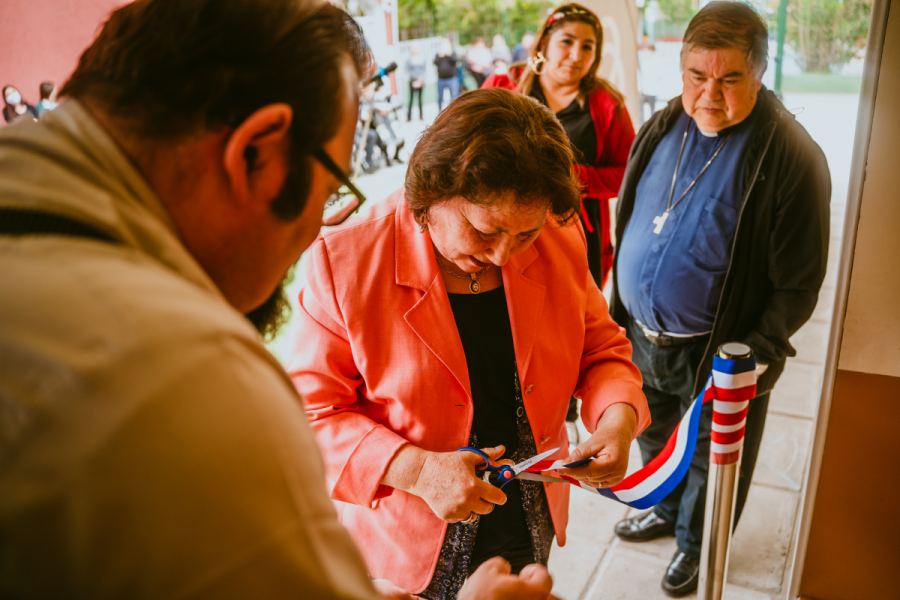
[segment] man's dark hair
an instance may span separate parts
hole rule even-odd
[[[573,172],[573,153],[567,136],[553,112],[532,98],[501,88],[492,88],[469,92],[455,100],[442,112],[422,136],[410,158],[405,187],[405,196],[418,221],[433,205],[459,197],[476,204],[491,205],[510,200],[521,205],[547,205],[559,224],[564,224],[577,214],[580,195],[579,183]]]
[[[50,96],[55,88],[55,83],[48,81],[46,81],[41,83],[39,87],[40,97],[41,100],[49,99]]]
[[[768,31],[766,23],[762,16],[750,6],[739,1],[723,0],[715,0],[704,7],[693,17],[685,33],[681,55],[682,66],[686,54],[694,50],[711,50],[727,48],[736,48],[744,51],[755,74],[761,77],[768,58]]]
[[[360,28],[341,10],[318,0],[138,0],[114,11],[91,46],[82,55],[75,71],[59,95],[90,99],[111,116],[120,120],[130,133],[155,140],[175,140],[200,132],[236,127],[260,107],[285,102],[295,111],[290,130],[293,188],[290,197],[280,196],[272,205],[273,212],[286,222],[297,217],[305,206],[311,175],[311,151],[334,137],[340,124],[342,103],[337,101],[343,91],[342,61],[351,60],[360,76],[369,59]]]

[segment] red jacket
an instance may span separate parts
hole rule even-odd
[[[584,198],[600,200],[602,269],[603,281],[605,282],[612,267],[613,253],[611,238],[609,200],[617,196],[622,182],[631,146],[635,137],[634,127],[626,108],[618,103],[609,92],[599,87],[588,96],[588,100],[597,138],[597,161],[594,166],[575,165],[575,170],[579,177],[583,187],[582,198],[582,212]],[[502,87],[506,89],[515,90],[516,84],[509,76],[494,74],[486,80],[482,88]],[[588,229],[593,233],[591,225],[585,217]]]

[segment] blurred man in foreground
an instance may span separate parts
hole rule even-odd
[[[292,384],[243,314],[252,312],[260,329],[271,331],[281,312],[279,282],[318,233],[326,200],[346,181],[358,105],[358,81],[366,56],[360,30],[342,12],[322,2],[281,0],[139,0],[114,12],[62,91],[65,101],[41,123],[21,122],[0,133],[0,555],[0,598],[376,598],[375,586],[395,599],[411,597],[388,582],[370,582],[362,561],[328,499],[320,456]],[[499,559],[473,575],[461,598],[548,598],[551,580],[542,566],[515,578]]]

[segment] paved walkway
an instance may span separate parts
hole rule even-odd
[[[760,456],[742,520],[735,534],[726,597],[730,600],[756,600],[783,598],[790,553],[818,404],[834,297],[857,104],[857,96],[829,95],[789,95],[784,102],[822,147],[828,157],[834,183],[828,270],[817,308],[810,321],[791,339],[799,355],[790,361],[772,395]],[[629,508],[583,491],[573,490],[570,509],[569,542],[564,548],[554,547],[549,564],[556,583],[554,593],[563,600],[649,600],[666,597],[658,586],[675,548],[674,537],[643,544],[626,544],[614,538],[613,525],[629,514]],[[405,164],[359,178],[359,187],[370,197],[370,206],[404,184]],[[409,147],[437,113],[437,105],[426,105],[426,121],[403,124]],[[270,345],[278,357],[285,358],[293,340],[289,332]],[[640,468],[641,460],[636,445],[632,448],[631,470]],[[290,298],[295,300],[303,279],[299,276],[290,287]]]

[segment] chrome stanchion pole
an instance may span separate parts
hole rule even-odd
[[[698,593],[700,600],[721,600],[724,590],[731,543],[737,487],[740,470],[740,460],[743,442],[742,435],[739,448],[725,455],[720,454],[717,460],[711,446],[703,536]],[[718,348],[718,357],[731,360],[749,358],[753,353],[749,347],[740,343],[726,343]]]

